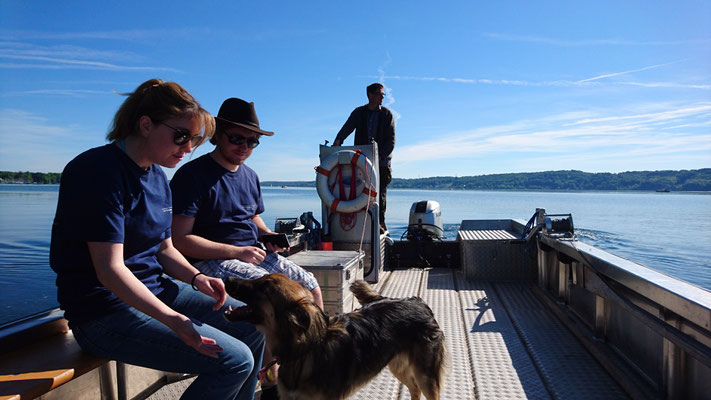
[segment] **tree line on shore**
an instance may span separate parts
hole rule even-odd
[[[0,183],[30,184],[58,184],[60,181],[61,173],[47,173],[23,171],[16,172],[8,171],[0,171]]]
[[[661,190],[678,191],[711,191],[711,168],[697,170],[659,171],[641,171],[614,173],[590,173],[574,170],[552,171],[529,173],[514,173],[457,177],[435,177],[416,179],[393,179],[390,188],[401,188],[469,190],[630,190],[653,191]]]
[[[638,171],[615,173],[590,173],[574,170],[551,171],[527,173],[513,173],[470,176],[444,176],[410,179],[394,178],[388,188],[398,189],[453,190],[629,190],[652,191],[711,191],[711,168],[694,170]],[[263,186],[315,187],[315,181],[264,181]]]
[[[590,173],[574,170],[551,171],[527,173],[513,173],[470,176],[444,176],[410,179],[394,178],[389,187],[395,189],[473,190],[629,190],[652,191],[658,190],[681,191],[711,191],[711,168],[693,170],[637,171],[614,173]],[[0,183],[59,184],[61,173],[19,172],[0,171]],[[315,181],[263,181],[262,186],[315,187]]]

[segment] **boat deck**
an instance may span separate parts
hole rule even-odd
[[[447,338],[451,369],[446,379],[441,399],[584,399],[588,398],[607,399],[628,398],[623,391],[554,315],[543,305],[528,287],[513,283],[472,282],[450,269],[405,269],[386,272],[377,289],[385,296],[396,297],[420,296],[430,305]],[[409,392],[386,370],[355,395],[351,399],[409,399]]]
[[[556,317],[543,305],[530,288],[516,283],[471,282],[452,269],[413,269],[385,271],[376,287],[379,292],[388,297],[402,297],[419,296],[429,304],[446,336],[450,359],[450,368],[441,398],[449,400],[492,399],[617,399],[629,398],[626,394]],[[410,393],[386,369],[349,399],[408,400]],[[150,397],[154,400],[167,398],[165,391],[172,389],[167,387]]]

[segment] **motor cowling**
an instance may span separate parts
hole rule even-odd
[[[429,200],[422,200],[412,204],[410,211],[407,235],[408,240],[420,240],[425,239],[434,240],[441,240],[444,234],[440,205],[437,201]]]

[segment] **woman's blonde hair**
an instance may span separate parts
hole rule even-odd
[[[137,132],[140,117],[147,116],[155,123],[174,118],[180,118],[191,115],[200,119],[205,129],[204,134],[206,139],[212,137],[215,130],[215,121],[212,115],[204,109],[200,105],[182,86],[174,82],[165,82],[159,79],[151,79],[141,84],[133,93],[123,93],[127,98],[116,113],[106,138],[111,142],[123,139]]]

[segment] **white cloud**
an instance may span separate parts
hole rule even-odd
[[[626,46],[673,46],[685,44],[700,44],[711,43],[711,38],[705,38],[670,41],[639,41],[619,39],[588,39],[570,40],[544,37],[529,35],[517,35],[498,33],[484,33],[483,35],[488,38],[506,41],[530,43],[565,47],[584,46],[607,46],[611,45]]]
[[[619,86],[634,86],[650,88],[670,88],[711,90],[711,84],[701,84],[673,82],[655,82],[613,81],[599,82],[604,78],[615,76],[624,75],[652,68],[659,66],[652,66],[639,69],[606,74],[594,77],[576,81],[566,80],[544,81],[529,81],[510,79],[457,78],[447,77],[424,77],[396,75],[387,75],[383,77],[387,79],[410,81],[456,83],[474,85],[501,86],[540,87],[582,87]]]
[[[80,40],[105,40],[128,41],[150,41],[159,39],[174,40],[177,38],[188,38],[209,32],[209,29],[155,29],[149,30],[133,29],[131,30],[95,31],[73,32],[60,32],[28,30],[0,30],[0,37],[4,40],[14,40],[18,41],[33,40],[53,40],[57,41]]]
[[[42,46],[28,43],[4,41],[0,43],[0,59],[9,60],[0,64],[0,68],[9,69],[82,69],[120,71],[165,71],[178,72],[178,69],[143,65],[129,65],[129,63],[142,63],[144,58],[132,52],[98,50],[81,46],[69,45]]]
[[[654,65],[625,71],[610,73],[578,81],[575,83],[583,83],[592,81],[616,76],[625,75],[633,73],[647,70],[654,69],[674,64],[681,62],[686,60],[680,60],[672,62]]]
[[[378,82],[385,86],[385,94],[386,94],[384,106],[389,108],[393,115],[393,117],[396,123],[401,118],[401,114],[395,110],[392,106],[396,101],[392,88],[385,85],[387,76],[385,73],[385,68],[391,64],[392,60],[389,52],[386,52],[386,59],[382,66],[378,66]]]
[[[691,89],[698,89],[707,90],[711,89],[711,84],[691,84],[672,82],[618,82],[615,84],[623,85],[636,86],[650,88],[668,88]]]
[[[711,133],[704,129],[711,121],[711,104],[702,103],[676,106],[665,105],[647,106],[642,108],[655,108],[657,111],[640,114],[618,115],[616,110],[598,111],[598,115],[591,115],[587,112],[553,115],[534,120],[517,121],[509,124],[484,127],[466,132],[453,132],[439,137],[434,147],[430,140],[401,147],[395,150],[395,157],[399,163],[407,164],[439,162],[446,163],[491,157],[496,154],[506,154],[510,160],[514,154],[521,159],[534,159],[554,154],[565,155],[574,155],[574,159],[619,159],[628,161],[635,157],[651,159],[671,154],[682,155],[708,152],[706,157],[711,163]]]
[[[79,125],[61,126],[53,123],[40,115],[22,110],[14,109],[0,109],[0,170],[19,171],[58,172],[62,170],[65,164],[81,151],[104,143],[103,134],[91,133],[84,133]]]
[[[0,93],[0,96],[8,97],[13,96],[38,95],[39,96],[55,96],[78,97],[82,97],[94,95],[104,95],[111,92],[106,91],[79,89],[41,89],[37,90],[29,90]]]

